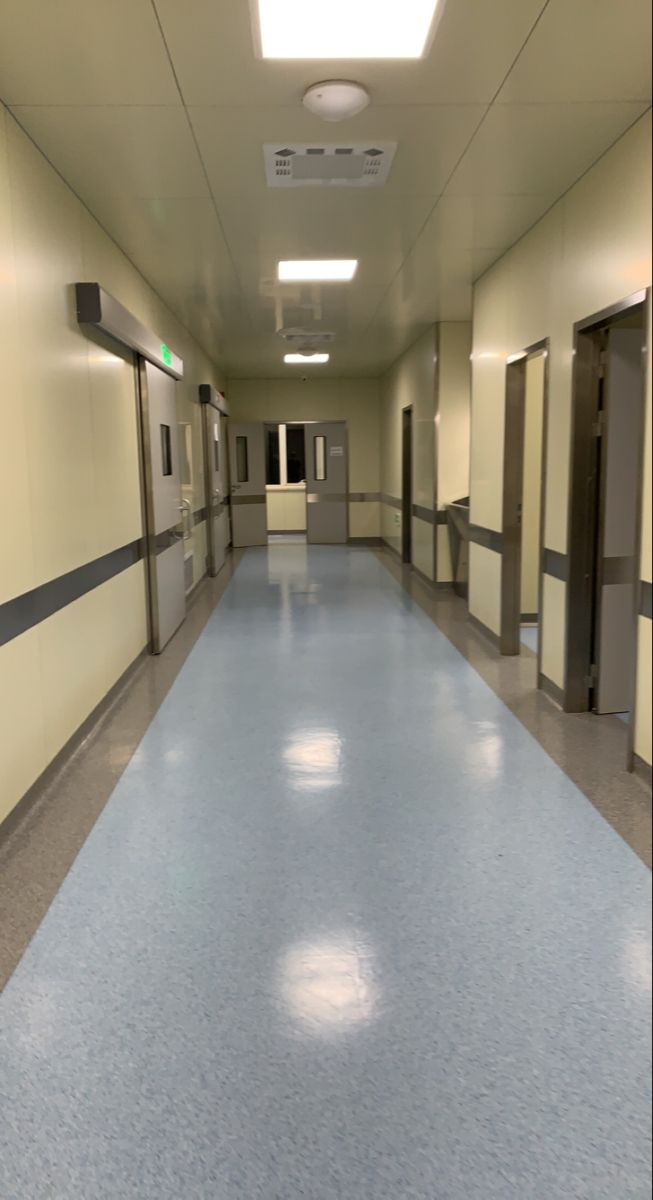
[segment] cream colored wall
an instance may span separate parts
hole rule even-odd
[[[349,491],[379,494],[380,486],[380,458],[379,387],[376,379],[309,379],[305,382],[299,379],[233,379],[228,382],[227,392],[232,418],[243,421],[279,421],[342,420],[348,423]],[[351,537],[380,537],[380,505],[377,501],[351,503],[349,507],[349,532]]]
[[[543,421],[544,415],[545,358],[543,353],[528,358],[525,369],[525,398],[523,487],[522,493],[521,586],[521,613],[537,614],[539,606],[540,538]]]
[[[382,492],[396,500],[401,500],[402,409],[412,405],[413,457],[413,504],[433,510],[434,496],[435,356],[436,352],[435,329],[431,326],[393,365],[381,381],[382,461]],[[422,519],[413,517],[412,528],[413,564],[430,579],[434,579],[433,546],[433,526]],[[393,505],[383,504],[383,538],[398,553],[401,549],[401,511]]]
[[[472,327],[470,322],[441,322],[438,327],[438,368],[437,431],[438,459],[437,481],[438,507],[441,511],[447,504],[469,494],[471,405],[471,373]],[[438,527],[438,582],[451,582],[452,572],[447,526]]]
[[[471,521],[495,530],[501,530],[502,508],[505,366],[507,357],[549,336],[550,340],[545,539],[545,547],[567,553],[573,323],[651,285],[650,172],[651,113],[647,114],[559,201],[539,223],[478,281],[475,287],[472,380],[472,432]],[[547,605],[560,590],[545,587],[543,606],[543,661],[557,665],[558,684],[565,637],[564,606],[553,600],[555,609],[547,613]],[[470,611],[480,618],[481,583],[471,578]],[[645,528],[650,520],[650,489],[646,499]],[[472,555],[471,571],[475,571],[479,556]],[[500,589],[500,574],[496,573],[495,588]],[[496,612],[498,598],[491,601]]]
[[[280,532],[287,531],[299,531],[306,530],[307,525],[306,506],[306,486],[294,484],[289,486],[273,485],[266,487],[267,524],[268,530]]]
[[[469,549],[469,611],[489,629],[498,636],[500,632],[500,593],[501,561],[500,556],[483,546],[470,542]]]
[[[439,328],[438,435],[438,500],[440,507],[469,494],[471,402],[471,375],[472,327],[470,322],[441,322]]]
[[[437,507],[442,511],[447,503],[467,495],[469,488],[470,386],[471,324],[464,322],[444,322],[431,328],[402,355],[382,379],[382,492],[397,500],[401,498],[402,409],[413,405],[413,502],[434,512],[434,448],[433,423],[437,420]],[[433,524],[420,518],[412,517],[413,564],[429,578],[434,579],[433,544]],[[452,576],[447,526],[442,524],[437,531],[437,582],[450,582]],[[396,506],[384,504],[383,537],[398,553],[401,549],[401,512]]]
[[[178,387],[180,419],[192,423],[198,485],[196,507],[202,507],[198,383],[221,381],[213,365],[4,110],[0,107],[0,332],[3,373],[0,407],[3,435],[0,441],[0,504],[5,517],[0,525],[0,604],[139,538],[142,534],[134,366],[84,336],[75,319],[74,281],[97,280],[183,357],[187,376]],[[146,638],[144,569],[138,563],[0,648],[0,820],[4,818],[144,646]],[[199,528],[196,574],[205,570]]]

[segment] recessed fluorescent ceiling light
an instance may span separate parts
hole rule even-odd
[[[423,56],[439,0],[326,0],[258,0],[261,53],[264,58],[287,59],[415,59]]]
[[[322,364],[329,361],[329,354],[325,353],[302,354],[300,353],[292,353],[284,355],[284,362],[288,364],[305,364],[309,363],[318,364]]]
[[[288,260],[278,262],[278,279],[283,282],[310,281],[324,282],[333,281],[349,281],[353,278],[358,264],[357,260]]]

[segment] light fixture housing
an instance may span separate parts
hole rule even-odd
[[[328,5],[322,0],[258,0],[258,45],[262,58],[331,60],[344,59],[419,59],[426,51],[434,31],[436,9],[439,16],[445,0],[383,0],[329,0]]]
[[[289,364],[323,364],[328,362],[330,357],[328,353],[322,353],[311,352],[307,353],[291,353],[284,355],[284,363]]]
[[[283,260],[278,263],[278,281],[283,282],[347,282],[352,280],[357,270],[358,260],[337,260]]]
[[[353,81],[341,80],[327,80],[310,86],[303,96],[303,105],[316,116],[327,122],[335,123],[353,117],[365,109],[370,101],[369,93],[362,85]]]

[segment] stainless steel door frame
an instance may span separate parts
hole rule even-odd
[[[237,422],[229,421],[229,461],[231,506],[232,538],[234,547],[250,547],[267,545],[267,518],[264,422]]]
[[[199,394],[202,407],[202,431],[207,537],[207,570],[211,577],[217,576],[225,561],[227,541],[227,523],[225,478],[226,443],[223,439],[224,425],[224,403],[218,393],[208,385],[200,385]]]
[[[307,543],[312,544],[347,544],[349,529],[348,437],[346,421],[305,422],[306,501]]]
[[[139,356],[138,364],[139,404],[146,525],[146,552],[151,641],[152,653],[159,654],[185,618],[184,547],[178,429],[173,377]]]

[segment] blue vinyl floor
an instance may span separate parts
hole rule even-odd
[[[650,889],[647,869],[369,552],[281,545],[247,553],[0,999],[0,1196],[5,1200],[644,1200],[650,1193],[649,1125]]]

